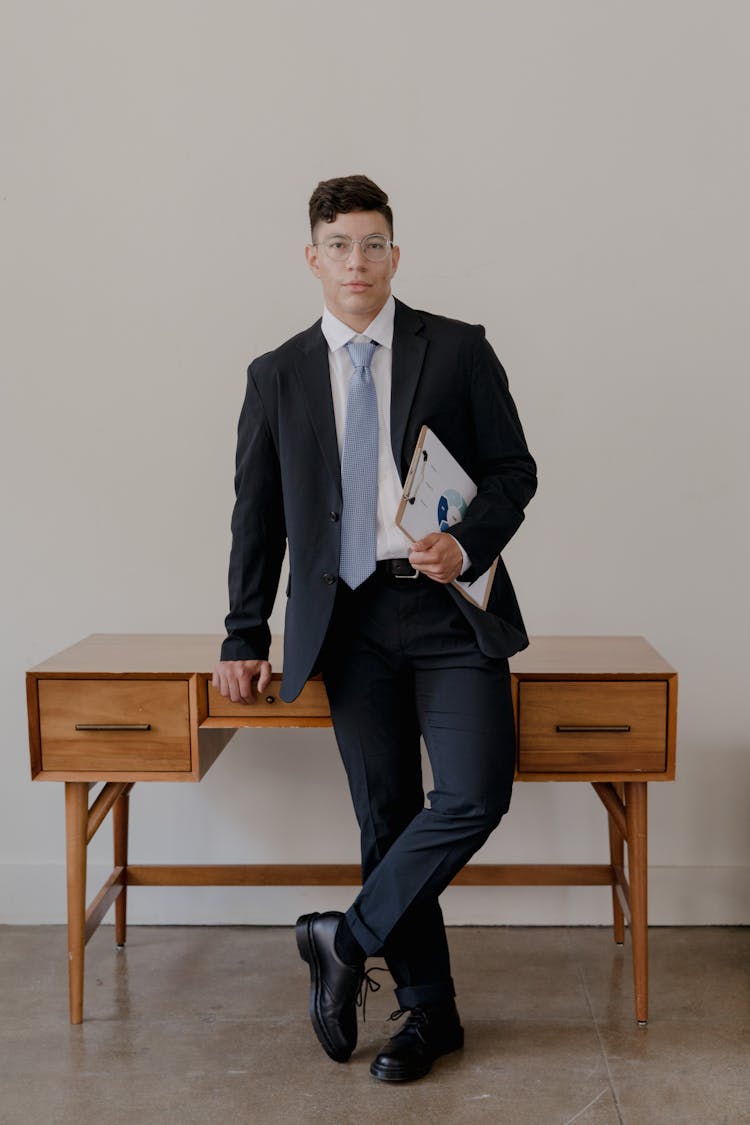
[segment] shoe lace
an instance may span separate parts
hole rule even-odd
[[[380,991],[381,983],[372,976],[373,973],[386,971],[383,968],[375,967],[364,971],[359,987],[356,999],[356,1005],[362,1008],[363,1022],[366,1022],[366,1004],[368,993]]]
[[[389,1021],[395,1021],[401,1018],[408,1013],[408,1017],[402,1028],[396,1033],[399,1036],[405,1033],[414,1032],[425,1044],[426,1040],[423,1031],[429,1022],[429,1016],[425,1009],[420,1007],[415,1007],[411,1009],[401,1007],[393,1011],[389,1017]]]

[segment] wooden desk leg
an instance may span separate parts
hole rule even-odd
[[[86,938],[86,874],[87,854],[88,782],[65,782],[68,938],[69,988],[70,1020],[71,1024],[81,1024],[83,1017],[84,956]]]
[[[608,814],[610,857],[610,862],[613,867],[622,869],[624,865],[624,841],[612,816]],[[613,912],[613,935],[615,943],[622,945],[625,939],[624,928],[624,914],[620,900],[617,886],[613,886],[612,890]],[[622,800],[622,784],[616,783],[614,787]]]
[[[636,1019],[640,1025],[646,1025],[648,1018],[648,936],[647,897],[647,782],[625,782],[625,797],[628,838],[628,865],[630,889],[631,935],[633,950],[633,965]]]
[[[114,804],[112,812],[113,824],[114,866],[123,868],[127,880],[128,844],[129,803],[129,792],[127,788]],[[115,932],[116,946],[120,949],[124,947],[126,940],[127,900],[127,883],[124,884],[115,902]]]

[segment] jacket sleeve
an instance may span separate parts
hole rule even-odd
[[[267,659],[270,646],[269,618],[275,601],[286,544],[286,533],[279,461],[269,422],[254,376],[254,364],[248,369],[247,388],[238,426],[235,483],[236,498],[231,521],[232,541],[229,566],[229,612],[225,621],[227,636],[221,650],[221,660],[244,659]]]
[[[478,490],[463,520],[450,530],[468,555],[472,565],[459,579],[470,582],[488,569],[510,540],[524,519],[524,509],[535,493],[537,484],[536,465],[527,447],[523,431],[503,367],[485,337],[483,328],[479,328],[472,350],[470,393],[476,455],[476,478]]]

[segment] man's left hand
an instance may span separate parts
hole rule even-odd
[[[456,540],[449,533],[433,532],[413,544],[409,556],[409,561],[413,567],[430,578],[441,583],[449,583],[459,576],[463,567],[463,556]]]

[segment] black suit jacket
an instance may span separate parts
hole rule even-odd
[[[281,697],[288,702],[296,698],[314,668],[330,621],[338,577],[342,495],[327,346],[319,321],[249,366],[246,397],[239,420],[229,579],[229,611],[221,659],[266,659],[270,642],[268,620],[274,604],[285,549],[288,541],[290,573],[284,635],[285,647]],[[396,300],[392,359],[391,434],[395,463],[404,481],[422,424],[428,424],[479,486],[462,522],[450,529],[472,560],[467,580],[480,575],[503,549],[523,520],[523,509],[536,491],[536,472],[508,386],[507,378],[481,327],[414,310]],[[505,658],[529,644],[511,582],[502,561],[498,565],[486,612],[474,607],[452,587],[445,587],[473,627],[483,653]]]

